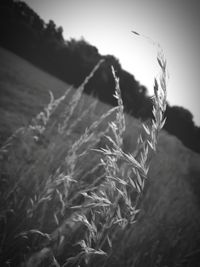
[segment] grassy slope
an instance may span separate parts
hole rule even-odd
[[[0,57],[1,61],[0,68],[0,119],[1,123],[0,138],[0,143],[5,140],[5,136],[9,135],[20,126],[26,125],[44,106],[49,100],[48,94],[48,90],[52,91],[56,97],[60,96],[69,86],[57,79],[43,72],[32,65],[23,60],[17,56],[1,48],[0,51]]]
[[[157,155],[153,159],[149,176],[150,177],[143,203],[143,208],[138,221],[123,237],[125,250],[118,252],[114,266],[128,266],[134,262],[136,266],[155,266],[150,264],[150,259],[155,265],[155,262],[168,266],[173,266],[174,258],[178,262],[187,254],[197,249],[200,244],[200,219],[198,191],[200,175],[200,157],[196,154],[184,147],[179,140],[174,137],[162,132]],[[1,60],[0,71],[0,119],[1,123],[0,134],[0,144],[12,133],[19,127],[27,124],[44,106],[49,101],[48,90],[52,91],[56,97],[62,95],[68,87],[65,83],[36,68],[32,65],[13,54],[3,49],[0,49],[0,56]],[[137,136],[141,129],[140,123],[134,119],[127,115],[127,130],[125,135],[124,146],[126,150],[131,152],[134,148]],[[73,136],[77,135],[103,112],[109,108],[108,106],[99,102],[89,121],[83,121],[81,126]],[[76,113],[78,118],[81,113],[94,99],[85,95]],[[196,254],[189,261],[196,260]]]

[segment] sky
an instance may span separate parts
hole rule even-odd
[[[135,31],[161,44],[167,60],[169,76],[167,91],[168,93],[168,104],[181,106],[189,110],[192,114],[196,125],[200,126],[200,109],[199,107],[200,95],[200,1],[198,0],[94,0],[24,0],[28,5],[39,14],[39,15],[46,23],[51,19],[55,22],[57,26],[62,26],[64,31],[63,35],[66,40],[73,38],[78,39],[83,38],[92,45],[96,46],[102,55],[109,54],[113,55],[118,58],[123,68],[134,75],[135,79],[148,88],[149,95],[153,95],[153,85],[154,77],[158,75],[159,69],[156,60],[156,49],[148,39],[139,37],[130,32]]]

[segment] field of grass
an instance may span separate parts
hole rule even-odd
[[[69,116],[70,108],[75,90],[68,85],[44,72],[13,54],[1,48],[0,53],[1,62],[0,69],[0,145],[4,144],[9,136],[15,133],[6,147],[9,153],[1,154],[0,207],[1,214],[0,223],[1,247],[0,261],[2,266],[59,266],[58,262],[63,263],[67,257],[74,256],[77,246],[70,246],[83,235],[84,229],[80,227],[75,227],[69,219],[65,225],[62,224],[62,208],[64,196],[70,202],[74,196],[75,192],[85,188],[81,187],[87,183],[89,189],[101,176],[101,169],[97,167],[101,156],[94,151],[88,150],[93,147],[97,148],[104,147],[107,141],[104,136],[107,130],[107,124],[115,118],[114,113],[109,115],[98,125],[94,126],[91,137],[80,146],[76,142],[83,134],[86,128],[96,121],[111,108],[89,96],[83,94],[73,113]],[[159,137],[158,149],[152,160],[145,189],[143,193],[140,211],[136,222],[115,233],[109,259],[106,262],[104,266],[130,266],[137,267],[156,266],[160,267],[183,266],[200,266],[200,199],[199,195],[200,183],[200,156],[184,147],[179,140],[163,131]],[[51,90],[56,100],[66,92],[67,95],[46,125],[45,132],[35,136],[38,141],[36,143],[28,132],[24,134],[23,129],[17,133],[15,132],[18,128],[30,125],[35,126],[33,118],[49,103],[49,92]],[[140,122],[126,114],[126,130],[123,137],[123,148],[126,153],[132,153],[136,147],[137,139],[142,130],[142,126]],[[56,191],[54,179],[56,172],[65,173],[67,168],[78,177],[79,184],[72,181],[70,189],[66,177],[58,177]],[[37,262],[43,252],[46,258],[51,258],[51,264],[42,265]],[[102,266],[102,261],[98,257],[87,266]],[[54,130],[64,123],[63,134],[57,135]],[[68,227],[70,232],[67,237],[63,235],[63,229]],[[66,207],[64,213],[70,218],[72,211]],[[37,229],[41,232],[29,232],[30,238],[25,233],[31,229]],[[12,254],[17,256],[12,260],[17,264],[9,263],[9,259]],[[79,196],[74,200],[77,206],[81,200]],[[12,229],[11,233],[4,235],[7,228]],[[24,202],[27,196],[31,200],[28,204]],[[67,190],[74,194],[65,196]],[[76,151],[76,159],[72,159],[74,151]],[[37,257],[29,259],[34,252]],[[48,199],[48,204],[43,204],[44,199]],[[66,266],[77,266],[71,263]],[[19,261],[25,264],[17,265]],[[8,204],[12,203],[12,209]],[[39,129],[34,129],[37,133]],[[42,214],[42,218],[37,216]],[[63,242],[64,237],[67,241]],[[4,192],[8,192],[5,196]]]

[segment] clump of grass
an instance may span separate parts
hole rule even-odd
[[[104,265],[112,253],[113,241],[116,237],[119,229],[123,229],[134,223],[139,209],[139,204],[148,174],[150,159],[150,150],[155,151],[159,132],[162,128],[165,121],[163,117],[166,107],[166,62],[163,55],[159,52],[157,59],[161,69],[161,78],[155,80],[153,103],[153,117],[151,127],[143,123],[143,127],[146,134],[146,138],[139,137],[136,150],[130,155],[123,150],[123,137],[126,127],[123,102],[121,95],[119,79],[112,67],[112,71],[115,82],[115,95],[118,105],[100,116],[100,118],[87,127],[84,133],[73,141],[65,139],[65,145],[60,141],[64,137],[70,137],[77,124],[86,117],[89,111],[83,111],[78,121],[70,121],[80,101],[85,86],[93,76],[102,62],[101,60],[73,95],[67,107],[63,110],[59,127],[49,144],[42,148],[39,141],[42,135],[47,133],[46,129],[53,113],[66,99],[68,91],[56,101],[52,94],[50,103],[32,122],[29,127],[21,129],[15,133],[1,149],[2,155],[6,154],[11,159],[6,163],[2,162],[8,179],[1,179],[1,183],[5,183],[0,195],[1,208],[0,213],[1,240],[0,247],[1,264],[7,266],[49,266],[53,264],[57,266],[90,266],[96,257],[103,256]],[[31,159],[28,163],[26,157],[23,163],[19,164],[20,160],[16,161],[16,153],[24,154],[25,148]],[[105,127],[101,126],[106,119],[110,118],[114,113],[116,118]],[[22,146],[18,146],[14,149],[14,141],[19,133]],[[102,137],[106,138],[106,144],[104,148],[98,148],[98,143]],[[16,152],[10,157],[12,149]],[[96,106],[92,103],[91,110]],[[9,170],[11,164],[13,169]]]
[[[81,248],[80,252],[75,256],[70,258],[66,261],[66,265],[73,263],[79,265],[83,260],[87,266],[89,266],[92,255],[107,255],[111,252],[112,244],[112,240],[116,233],[119,227],[123,228],[130,224],[134,223],[138,212],[139,201],[141,197],[147,177],[149,168],[149,150],[156,151],[156,147],[158,138],[158,134],[164,125],[165,121],[163,116],[166,108],[166,62],[163,55],[159,52],[157,60],[161,68],[162,73],[159,81],[155,80],[153,103],[153,113],[152,126],[142,125],[147,135],[145,140],[140,136],[138,140],[138,146],[133,154],[128,154],[123,151],[122,146],[123,134],[125,130],[125,121],[119,83],[118,79],[113,68],[112,70],[116,86],[115,97],[118,102],[118,110],[116,116],[116,120],[109,124],[112,133],[112,137],[108,135],[106,136],[110,143],[110,147],[98,150],[103,155],[101,162],[105,170],[105,176],[101,184],[98,189],[90,190],[86,192],[81,192],[85,200],[81,205],[73,207],[73,209],[78,209],[77,217],[75,217],[75,221],[81,222],[86,226],[87,230],[85,237],[78,243]],[[125,176],[124,167],[129,168]]]

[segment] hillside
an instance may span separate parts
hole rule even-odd
[[[111,105],[116,105],[116,100],[112,98],[115,88],[110,66],[113,65],[120,79],[120,84],[123,89],[122,92],[125,110],[136,118],[144,120],[151,117],[152,103],[146,88],[135,79],[134,75],[124,70],[115,55],[101,55],[96,47],[83,38],[79,40],[71,39],[65,40],[63,36],[63,25],[59,26],[52,20],[46,22],[33,10],[24,1],[4,0],[0,2],[0,45],[22,57],[38,67],[67,83],[72,85],[77,88],[83,81],[100,59],[104,59],[104,63],[100,67],[95,76],[90,83],[85,86],[85,93],[96,96],[102,101]],[[198,153],[200,152],[200,128],[194,122],[192,113],[183,107],[177,106],[170,106],[168,103],[166,112],[168,119],[164,126],[165,130],[174,135],[187,147]]]
[[[200,156],[182,145],[182,143],[175,137],[163,131],[160,136],[159,141],[158,153],[153,157],[140,214],[136,223],[121,233],[114,245],[114,252],[107,266],[134,266],[138,267],[149,266],[191,266],[198,267],[200,262],[200,198],[199,194],[200,186]],[[15,130],[30,123],[33,117],[37,115],[49,101],[48,91],[51,90],[57,99],[70,87],[60,80],[38,69],[26,61],[15,55],[1,48],[0,53],[1,62],[0,69],[0,117],[1,125],[0,132],[1,144],[5,141],[7,137],[15,132]],[[71,142],[83,133],[85,127],[87,127],[94,121],[104,112],[111,107],[98,101],[96,107],[88,115],[86,119],[81,121],[68,138],[72,140],[58,140],[63,154]],[[127,127],[124,139],[124,149],[129,152],[133,152],[137,138],[142,128],[139,121],[126,114],[126,123]],[[83,95],[82,101],[80,102],[72,121],[77,121],[94,100],[91,96]],[[88,165],[82,165],[83,173],[87,171],[93,165],[94,158],[90,158]],[[69,105],[71,92],[68,96],[65,105]],[[46,170],[41,174],[46,175],[51,171]],[[57,114],[54,118],[55,121],[59,119]],[[52,135],[48,141],[54,140]],[[42,147],[44,154],[46,148]],[[1,178],[4,176],[1,172]]]

